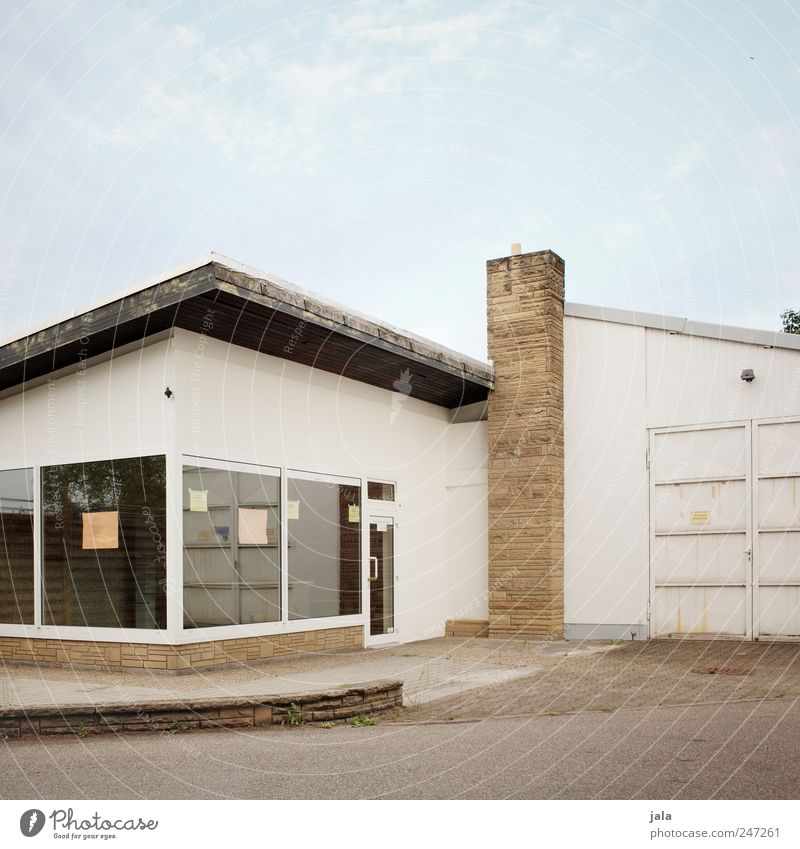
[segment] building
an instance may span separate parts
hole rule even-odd
[[[800,505],[800,337],[564,303],[564,263],[550,251],[494,259],[487,264],[490,366],[344,308],[214,254],[0,347],[0,507],[4,544],[0,565],[0,655],[5,661],[178,669],[256,660],[282,654],[414,640],[443,634],[620,639],[695,635],[770,639],[800,636]]]

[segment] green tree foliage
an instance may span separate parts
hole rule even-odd
[[[783,328],[783,332],[796,334],[800,334],[800,310],[786,309],[781,313],[781,317]]]

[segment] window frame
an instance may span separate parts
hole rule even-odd
[[[23,463],[0,464],[0,472],[31,467],[34,471],[34,625],[0,623],[0,636],[40,639],[57,639],[90,642],[175,644],[170,618],[172,597],[170,593],[171,550],[174,546],[175,523],[170,504],[171,472],[175,453],[174,448],[144,443],[135,450],[90,450],[60,454],[47,452],[25,456]],[[42,619],[43,593],[41,495],[42,471],[43,467],[123,460],[155,455],[164,457],[166,466],[167,538],[167,627],[163,629],[142,629],[83,626],[45,625]]]
[[[362,493],[362,524],[366,478],[308,471],[285,465],[267,465],[263,463],[250,463],[239,460],[225,460],[202,455],[177,452],[175,470],[181,482],[173,490],[172,509],[177,511],[179,529],[175,532],[179,546],[177,557],[174,562],[180,602],[179,627],[176,636],[176,644],[240,638],[254,636],[266,636],[349,627],[366,626],[363,597],[363,579],[361,586],[362,600],[360,614],[289,620],[288,615],[288,561],[287,502],[288,480],[290,476],[297,479],[349,485],[359,487]],[[280,474],[280,497],[281,619],[273,622],[223,625],[200,628],[184,628],[182,612],[183,564],[182,491],[182,472],[185,465],[257,474],[259,470]],[[364,544],[365,536],[362,532],[360,551],[362,573],[365,554]]]
[[[389,508],[398,506],[399,502],[399,494],[397,481],[372,477],[367,477],[364,481],[366,496],[365,502],[376,507],[379,505],[387,505]],[[382,499],[372,499],[368,497],[370,483],[382,485],[389,485],[393,487],[394,496],[392,500]]]
[[[134,449],[112,449],[57,453],[47,449],[25,456],[21,462],[0,464],[0,470],[34,468],[34,624],[0,624],[0,636],[40,639],[59,639],[89,642],[128,643],[177,646],[199,642],[285,634],[352,627],[368,627],[368,606],[364,596],[368,555],[368,534],[363,533],[363,523],[367,514],[367,479],[378,480],[365,474],[351,475],[322,473],[292,466],[223,459],[183,450],[170,441],[166,444],[143,443]],[[153,455],[164,455],[166,464],[167,548],[166,592],[167,596],[167,626],[163,629],[141,629],[52,625],[42,625],[42,577],[41,469],[46,466],[128,459]],[[183,555],[182,482],[183,466],[193,464],[211,468],[238,470],[251,473],[260,469],[280,471],[281,513],[281,620],[267,623],[236,624],[192,629],[183,627]],[[288,564],[287,503],[287,482],[290,474],[298,478],[360,486],[362,527],[361,540],[361,613],[342,616],[288,620]],[[385,481],[395,484],[395,502],[369,502],[387,507],[399,507],[397,482]]]
[[[179,507],[179,519],[181,538],[181,550],[179,566],[181,572],[180,589],[180,631],[202,634],[224,628],[238,629],[282,624],[284,615],[284,595],[286,582],[284,578],[284,522],[285,518],[284,497],[284,479],[281,467],[262,464],[249,464],[238,461],[225,461],[193,456],[183,455],[180,464],[180,486],[176,496]],[[281,614],[278,620],[254,623],[233,623],[229,625],[217,625],[188,628],[184,625],[185,609],[183,593],[185,589],[183,572],[184,560],[184,551],[183,501],[184,491],[183,476],[185,468],[210,469],[218,471],[260,475],[266,477],[274,477],[278,478],[279,496],[279,541],[278,550],[280,577],[279,597]],[[230,533],[231,537],[231,551],[238,553],[238,517],[232,508]]]
[[[31,471],[31,483],[33,488],[31,505],[32,513],[33,561],[32,565],[33,597],[33,623],[3,623],[0,618],[0,628],[30,628],[40,624],[40,605],[38,599],[40,587],[37,577],[38,549],[38,531],[39,527],[38,504],[39,499],[37,489],[39,467],[34,465],[17,465],[0,468],[0,473],[20,471]]]

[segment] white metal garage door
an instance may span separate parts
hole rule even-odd
[[[651,636],[699,634],[747,637],[751,634],[751,592],[750,423],[739,423],[735,425],[656,431],[651,435]]]
[[[800,420],[754,422],[753,460],[754,478],[753,512],[755,529],[753,605],[754,611],[754,638],[796,637],[800,636]]]
[[[742,422],[651,431],[650,450],[650,599],[650,636],[729,636],[738,638],[797,637],[800,630],[800,420]]]

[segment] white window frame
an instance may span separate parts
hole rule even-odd
[[[393,509],[399,506],[400,496],[397,481],[369,476],[364,480],[364,489],[365,503],[377,509],[381,505],[385,505],[388,509]],[[386,484],[394,487],[394,499],[390,501],[382,499],[368,499],[368,483]]]
[[[367,479],[395,484],[395,502],[368,502],[384,509],[399,507],[397,483],[372,477],[322,473],[294,468],[290,466],[222,459],[179,450],[171,443],[157,445],[146,444],[120,451],[90,450],[55,455],[47,452],[25,457],[21,462],[3,465],[0,471],[32,468],[34,477],[34,625],[0,624],[0,636],[108,643],[132,643],[162,645],[177,645],[351,627],[368,628],[368,597],[362,580],[361,595],[361,610],[359,614],[308,619],[288,620],[288,537],[286,533],[287,485],[289,476],[299,479],[357,486],[361,492],[361,547],[362,573],[366,579],[365,565],[367,561],[368,535],[362,531],[367,512]],[[41,532],[41,480],[43,467],[127,459],[154,455],[164,456],[166,465],[167,543],[166,591],[167,595],[167,627],[163,629],[142,629],[52,625],[42,625],[43,586]],[[254,473],[279,473],[281,492],[280,520],[283,532],[281,536],[281,620],[276,622],[240,624],[188,629],[183,627],[183,546],[182,479],[184,465]]]
[[[22,463],[3,465],[0,471],[28,468],[34,468],[34,592],[35,608],[33,625],[19,625],[0,623],[0,636],[17,637],[36,639],[53,639],[89,642],[172,644],[173,640],[170,628],[170,550],[175,529],[170,519],[169,499],[170,483],[169,471],[174,457],[174,448],[163,444],[155,446],[146,444],[131,450],[112,451],[92,450],[62,454],[43,453],[26,456]],[[98,462],[112,462],[154,455],[165,456],[167,482],[167,627],[163,629],[141,629],[54,625],[44,625],[42,618],[43,591],[42,580],[43,576],[42,563],[41,489],[42,469],[46,467]]]
[[[326,474],[295,469],[284,465],[269,465],[239,461],[230,461],[193,454],[179,454],[177,468],[182,478],[183,465],[198,465],[208,468],[256,473],[263,469],[269,474],[280,473],[281,502],[280,506],[281,536],[281,620],[273,622],[238,624],[189,629],[183,628],[183,539],[182,516],[182,483],[175,489],[174,511],[177,505],[180,529],[176,535],[179,539],[180,549],[174,563],[180,592],[178,599],[180,605],[179,624],[175,638],[175,644],[181,644],[250,637],[266,636],[358,626],[367,627],[363,585],[361,592],[361,614],[292,620],[288,620],[288,570],[287,495],[289,476],[296,479],[357,486],[362,491],[362,505],[365,488],[365,479],[360,477]],[[363,563],[363,510],[362,506],[362,538],[361,554]]]

